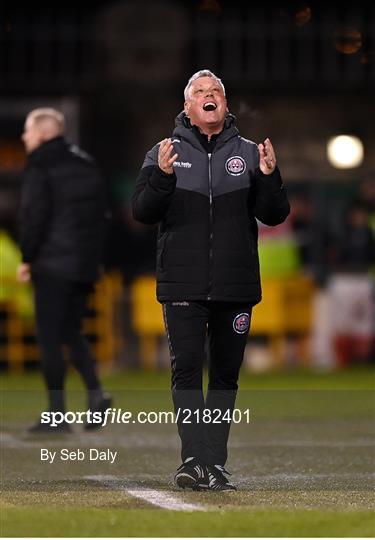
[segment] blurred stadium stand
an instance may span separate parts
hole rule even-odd
[[[208,67],[222,77],[242,134],[258,142],[269,136],[273,140],[281,168],[292,199],[293,212],[288,221],[289,231],[284,231],[272,242],[264,230],[260,251],[264,261],[283,261],[288,267],[269,275],[264,262],[264,303],[256,309],[253,325],[254,343],[263,336],[271,339],[275,353],[263,365],[288,364],[290,337],[297,339],[296,359],[289,363],[318,363],[309,344],[311,313],[324,317],[314,304],[325,305],[326,285],[334,269],[329,254],[341,232],[346,207],[360,195],[362,181],[375,182],[375,138],[372,117],[375,82],[375,3],[367,1],[350,2],[261,3],[221,0],[172,1],[158,0],[153,2],[126,0],[116,2],[92,1],[89,8],[82,3],[52,4],[48,10],[41,4],[2,3],[0,7],[0,228],[17,241],[17,217],[22,167],[26,159],[19,138],[26,113],[37,106],[51,105],[63,110],[67,117],[68,137],[95,156],[107,180],[113,214],[105,255],[106,270],[122,278],[105,278],[93,300],[100,316],[92,318],[90,334],[100,335],[98,356],[109,365],[134,365],[136,356],[145,367],[155,364],[154,347],[146,340],[148,323],[156,336],[161,332],[160,315],[147,319],[153,311],[142,306],[153,306],[151,279],[155,256],[155,230],[133,223],[128,202],[144,152],[172,131],[175,115],[183,108],[182,92],[188,77],[199,68]],[[1,351],[11,351],[11,363],[38,358],[30,329],[24,330],[15,313],[1,301]],[[365,147],[365,161],[358,169],[333,169],[326,157],[326,142],[332,135],[343,132],[359,135]],[[111,302],[121,303],[121,320],[113,333]],[[326,359],[320,365],[333,365],[325,347],[316,347]],[[142,292],[142,274],[147,283],[148,293]],[[296,313],[290,307],[290,298],[296,298]],[[271,331],[272,314],[278,321]],[[286,321],[276,318],[284,312]],[[30,349],[21,348],[26,340]],[[267,330],[260,321],[267,321]]]
[[[321,90],[339,85],[358,89],[373,87],[375,81],[374,44],[375,7],[373,2],[327,3],[308,2],[299,5],[295,2],[256,4],[251,2],[199,1],[192,2],[160,0],[152,2],[90,2],[90,9],[80,4],[52,7],[48,11],[35,4],[17,7],[17,3],[3,3],[1,7],[1,47],[0,84],[1,91],[13,91],[24,94],[27,83],[27,92],[66,93],[81,91],[92,92],[92,85],[98,83],[105,84],[109,79],[132,85],[145,82],[152,87],[184,83],[187,74],[198,66],[214,66],[231,88],[247,86],[252,89],[270,89],[276,82],[279,89],[304,88]],[[165,21],[162,29],[154,22],[158,19]]]

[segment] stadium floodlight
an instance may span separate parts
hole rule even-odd
[[[364,155],[363,143],[358,137],[351,135],[341,135],[330,138],[327,144],[327,156],[329,161],[334,168],[345,169],[354,168],[359,166],[362,164]]]

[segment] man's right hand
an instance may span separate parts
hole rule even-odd
[[[31,268],[29,264],[25,263],[20,263],[17,269],[17,278],[18,282],[22,283],[26,283],[30,281],[31,279]]]
[[[178,154],[176,153],[171,156],[171,155],[174,150],[171,139],[165,139],[160,142],[158,157],[158,163],[159,167],[164,173],[169,174],[173,174],[173,162],[177,160]]]

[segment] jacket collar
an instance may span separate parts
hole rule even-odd
[[[191,126],[189,118],[183,110],[175,119],[175,128],[173,132],[174,136],[180,137],[186,140],[195,147],[202,151],[203,149],[202,145],[197,135]],[[235,116],[229,112],[226,116],[223,130],[218,134],[217,138],[216,147],[219,147],[223,145],[230,139],[238,135],[238,130],[235,125]]]
[[[67,144],[66,140],[63,136],[59,136],[42,143],[40,146],[30,153],[28,157],[30,161],[38,160],[49,154],[60,150],[66,148]]]

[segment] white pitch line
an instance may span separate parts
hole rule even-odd
[[[92,475],[83,477],[86,479],[99,482],[107,487],[121,491],[124,491],[132,496],[164,509],[179,511],[205,511],[206,509],[201,506],[194,504],[182,502],[173,496],[165,492],[152,489],[131,489],[129,488],[115,476],[111,475]]]

